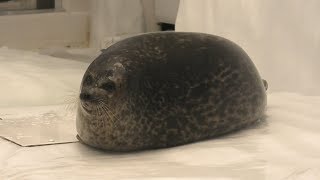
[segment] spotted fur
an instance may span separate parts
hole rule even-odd
[[[106,49],[89,67],[83,78],[81,89],[81,94],[77,117],[77,130],[82,142],[94,147],[116,151],[127,151],[176,146],[210,138],[237,130],[257,122],[263,115],[266,104],[266,96],[264,84],[256,68],[248,56],[239,46],[228,40],[217,36],[199,33],[165,32],[139,35],[119,42]]]

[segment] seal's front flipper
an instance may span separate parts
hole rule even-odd
[[[262,79],[265,89],[266,90],[268,90],[268,84],[266,80]]]
[[[79,141],[79,142],[84,144],[82,140],[78,134],[77,133],[76,137]]]

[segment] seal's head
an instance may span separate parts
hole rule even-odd
[[[88,114],[92,116],[97,116],[108,115],[112,114],[111,109],[114,105],[123,95],[125,77],[125,68],[121,63],[117,62],[107,68],[98,67],[100,64],[92,64],[88,69],[83,78],[81,89],[80,98],[80,107]],[[91,71],[91,69],[95,69],[95,71]],[[101,71],[97,71],[98,68]]]
[[[95,60],[88,68],[82,80],[78,107],[76,124],[78,133],[78,139],[84,143],[97,148],[122,150],[127,149],[132,146],[133,148],[131,141],[127,141],[127,145],[120,144],[124,139],[128,139],[132,135],[124,133],[128,130],[126,128],[128,123],[124,117],[124,114],[123,110],[127,110],[128,100],[127,101],[128,94],[126,89],[127,87],[127,70],[120,61],[116,61],[111,57],[102,55]],[[130,115],[132,113],[124,113]],[[116,135],[121,133],[123,135]]]

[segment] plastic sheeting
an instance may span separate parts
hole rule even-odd
[[[198,1],[190,0],[181,0],[176,25],[177,31],[189,31],[204,32],[222,36],[231,40],[242,46],[252,59],[258,68],[262,76],[269,82],[270,91],[280,91],[297,92],[309,95],[320,95],[320,82],[318,78],[320,75],[320,25],[318,22],[320,15],[320,1],[316,0],[302,1],[304,0],[239,0],[235,1],[215,0],[202,0]]]
[[[166,149],[129,153],[112,153],[97,150],[78,143],[27,148],[18,146],[9,142],[0,139],[0,179],[22,179],[26,180],[59,179],[115,179],[132,180],[136,179],[151,180],[201,180],[218,179],[222,180],[241,179],[245,180],[266,179],[287,179],[318,180],[320,176],[320,146],[319,142],[320,134],[320,123],[319,119],[320,97],[310,97],[287,93],[274,93],[269,95],[268,116],[267,121],[258,126],[225,136],[197,143]]]
[[[201,142],[178,147],[158,150],[129,153],[112,153],[97,150],[78,143],[33,147],[21,147],[0,138],[0,179],[34,180],[51,179],[118,179],[172,180],[181,179],[185,180],[212,179],[296,179],[307,180],[320,179],[320,146],[319,142],[320,136],[320,96],[307,96],[291,93],[270,93],[268,99],[267,120],[257,126],[224,136]],[[77,94],[70,96],[69,92],[78,92],[81,78],[89,62],[84,62],[80,57],[80,62],[75,60],[77,56],[73,57],[72,60],[56,58],[31,52],[13,50],[2,48],[0,52],[0,85],[0,118],[0,127],[5,125],[1,122],[11,117],[17,117],[25,123],[44,123],[45,127],[48,119],[55,116],[51,113],[44,113],[52,105],[57,105],[73,99]],[[62,127],[60,122],[58,126],[50,126],[54,129],[41,128],[32,134],[37,134],[46,141],[51,141],[51,137],[43,138],[50,131],[60,132],[61,137],[65,133],[76,136],[75,126],[67,128]],[[21,126],[16,132],[19,138],[24,138],[25,132]],[[70,121],[66,117],[64,121]]]

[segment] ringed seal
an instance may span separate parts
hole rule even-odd
[[[190,143],[210,138],[237,130],[257,122],[264,114],[266,103],[266,81],[262,80],[255,66],[246,53],[236,44],[221,37],[207,34],[197,33],[171,32],[160,32],[140,35],[123,40],[103,50],[102,54],[91,63],[84,75],[81,85],[80,99],[78,107],[76,123],[79,141],[97,148],[114,151],[129,151],[169,147]]]

